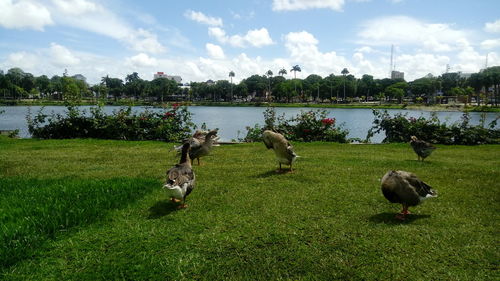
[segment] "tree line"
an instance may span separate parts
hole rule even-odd
[[[447,102],[451,97],[467,104],[474,101],[479,105],[481,102],[499,105],[500,66],[490,67],[467,77],[459,73],[445,73],[437,77],[431,75],[408,82],[403,79],[376,79],[371,75],[365,74],[359,79],[349,73],[348,69],[344,68],[340,75],[331,74],[324,77],[312,73],[304,79],[296,79],[297,72],[301,72],[300,66],[295,64],[289,72],[294,72],[294,78],[288,79],[284,76],[289,73],[285,68],[279,69],[276,76],[271,69],[262,75],[256,74],[243,79],[236,84],[232,81],[237,73],[230,71],[227,80],[192,82],[186,86],[166,78],[157,78],[151,81],[140,78],[136,71],[128,75],[123,79],[106,76],[98,83],[90,86],[81,75],[68,76],[66,70],[62,76],[54,75],[49,79],[45,74],[37,77],[18,68],[11,68],[5,73],[0,70],[0,99],[24,99],[28,98],[58,100],[105,99],[129,99],[159,102],[178,100],[229,102],[250,101],[268,101],[288,103],[293,102],[319,102],[342,103],[372,101],[402,103],[408,101],[429,104]]]

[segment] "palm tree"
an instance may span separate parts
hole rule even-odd
[[[301,69],[299,65],[295,65],[295,67],[294,65],[290,71],[292,72],[293,70],[294,74],[294,79],[296,79],[296,74],[297,70],[299,72],[301,72]]]
[[[294,79],[296,79],[296,73],[297,71],[301,72],[301,69],[299,65],[295,65],[295,67],[294,65],[290,71],[292,72],[293,70],[294,74]],[[294,81],[295,89],[295,93],[296,91],[296,81]]]
[[[286,69],[282,68],[282,69],[278,71],[280,72],[278,72],[281,77],[282,75],[282,78],[284,74],[285,76],[287,73]]]
[[[269,97],[271,94],[271,79],[273,75],[273,72],[270,70],[269,69],[266,73],[266,75],[268,78],[268,89],[269,87],[268,91]]]
[[[345,102],[346,98],[345,86],[346,82],[346,75],[350,72],[346,69],[348,68],[344,68],[341,73],[344,77],[343,93],[344,95],[343,101]]]
[[[229,76],[231,80],[231,92],[230,99],[232,102],[233,92],[233,85],[232,78],[236,76],[235,75],[234,71],[230,71],[229,74]]]

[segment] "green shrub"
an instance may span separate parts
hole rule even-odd
[[[262,132],[269,129],[281,133],[289,140],[306,142],[317,141],[321,141],[345,143],[349,141],[347,138],[349,131],[343,128],[342,125],[336,127],[336,122],[335,118],[327,118],[327,110],[318,110],[302,111],[296,116],[289,119],[285,119],[284,114],[277,116],[275,109],[269,106],[264,112],[265,125],[261,127],[258,123],[253,127],[247,127],[247,133],[246,137],[239,140],[247,142],[262,141]]]
[[[408,142],[413,135],[420,139],[422,139],[432,143],[472,145],[483,144],[496,144],[500,143],[500,130],[496,129],[497,119],[493,120],[486,128],[485,123],[484,115],[479,125],[470,125],[470,117],[468,113],[464,113],[460,121],[450,125],[441,122],[435,113],[431,114],[431,118],[418,117],[420,118],[408,117],[407,114],[398,113],[391,117],[387,111],[372,110],[375,117],[372,128],[368,131],[367,141],[376,133],[384,131],[386,136],[383,142]]]
[[[175,104],[170,107],[165,108],[163,112],[152,112],[147,110],[138,114],[132,113],[132,107],[122,108],[114,112],[110,115],[104,114],[101,106],[94,107],[90,109],[90,116],[86,116],[84,111],[80,110],[75,106],[67,106],[68,111],[66,115],[56,114],[49,116],[42,113],[43,107],[33,118],[28,112],[27,120],[29,131],[34,138],[49,139],[86,138],[129,140],[160,140],[174,142],[178,142],[187,137],[195,126],[191,119],[191,114],[186,107]]]

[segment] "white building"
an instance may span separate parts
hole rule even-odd
[[[163,72],[156,72],[158,73],[154,74],[154,79],[161,78],[166,78],[175,81],[175,82],[180,84],[182,81],[182,80],[181,76],[174,76],[168,75]]]
[[[393,70],[392,72],[391,70],[391,78],[392,80],[397,79],[403,79],[404,81],[404,72],[400,72],[400,71]]]

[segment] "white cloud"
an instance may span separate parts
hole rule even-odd
[[[201,12],[191,11],[193,10],[187,10],[184,14],[185,17],[191,20],[204,24],[211,26],[222,26],[223,22],[221,18],[218,18],[207,16]]]
[[[344,0],[273,0],[272,9],[275,11],[294,11],[299,10],[318,9],[322,9],[327,8],[336,11],[342,11],[342,8],[345,2]]]
[[[74,27],[112,38],[122,42],[135,51],[153,53],[155,54],[165,52],[166,48],[158,41],[157,35],[149,31],[140,28],[136,29],[132,27],[120,18],[114,13],[98,3],[87,0],[52,0],[55,8],[53,12],[56,22]]]
[[[291,32],[284,36],[285,46],[290,56],[289,60],[294,62],[292,64],[299,64],[302,68],[302,76],[305,77],[309,74],[316,73],[314,74],[326,75],[332,73],[338,73],[345,67],[352,68],[351,62],[350,64],[345,57],[339,55],[334,51],[324,53],[319,50],[317,46],[319,42],[312,34],[306,31],[299,32]]]
[[[389,16],[370,20],[362,24],[362,30],[357,34],[360,39],[358,43],[374,46],[397,44],[398,45],[414,45],[423,47],[436,52],[443,52],[450,51],[457,47],[455,42],[468,37],[468,32],[454,29],[451,25],[439,23],[426,23],[410,17],[404,16]]]
[[[75,56],[72,52],[65,47],[55,43],[51,43],[51,45],[49,51],[52,63],[55,65],[62,67],[72,66],[77,65],[80,61],[80,59]]]
[[[492,49],[500,47],[500,39],[489,39],[481,42],[481,47],[484,49]]]
[[[22,69],[26,72],[28,72],[34,70],[39,64],[39,57],[34,54],[26,52],[14,52],[16,53],[9,54],[6,61],[3,65],[6,66],[4,69],[10,69],[8,68],[18,67]]]
[[[274,44],[274,43],[269,34],[267,29],[265,28],[250,30],[244,36],[240,35],[236,35],[228,36],[224,30],[220,28],[216,27],[209,27],[209,35],[217,39],[220,43],[224,44],[228,44],[235,47],[245,47],[250,46],[257,47],[261,47]]]
[[[499,33],[500,31],[500,19],[493,22],[486,23],[484,29],[485,31],[493,33]]]
[[[142,29],[138,29],[127,37],[125,39],[130,45],[134,50],[141,52],[146,52],[156,54],[165,52],[166,48],[161,44],[159,43],[156,35],[146,30]]]
[[[214,44],[208,43],[205,45],[207,52],[211,58],[218,59],[224,59],[225,57],[223,50],[220,46]]]
[[[368,46],[365,46],[355,49],[356,52],[365,53],[373,53],[374,51],[375,50],[371,47]]]
[[[6,28],[19,29],[32,29],[42,31],[46,25],[52,25],[53,21],[50,13],[48,9],[34,2],[28,1],[18,1],[14,2],[11,0],[0,0],[0,25]]]
[[[143,67],[153,67],[158,65],[158,60],[152,57],[151,57],[144,53],[140,53],[136,55],[131,57],[126,58],[126,64],[131,66],[140,68]]]
[[[92,2],[84,0],[52,0],[56,7],[64,13],[64,14],[77,16],[89,13],[94,13],[98,11],[102,11],[102,7]]]

